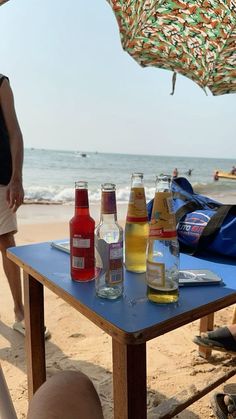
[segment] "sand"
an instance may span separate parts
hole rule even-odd
[[[105,419],[113,418],[112,407],[112,380],[111,339],[108,335],[90,322],[49,290],[45,289],[45,314],[46,324],[53,336],[46,344],[47,377],[66,369],[80,370],[87,374],[92,380],[99,393],[103,407]],[[210,362],[198,357],[198,348],[192,341],[193,336],[198,334],[199,320],[151,341],[147,344],[148,374],[148,407],[149,411],[160,402],[193,385],[203,387],[212,378],[212,374],[222,368],[222,363],[231,359],[230,355],[214,351]],[[14,319],[12,301],[10,291],[0,264],[0,359],[15,407],[19,419],[26,418],[27,406],[27,390],[26,363],[24,347],[24,338],[12,329]],[[24,205],[19,210],[18,214],[19,232],[15,237],[18,245],[68,237],[68,220],[73,212],[72,206],[49,205]],[[210,405],[211,393],[176,416],[180,418],[191,419],[201,418],[205,419],[214,417]],[[220,326],[228,323],[232,320],[233,307],[229,307],[215,314],[215,325]],[[99,209],[94,205],[90,211],[97,221],[99,214]],[[119,211],[120,219],[124,219],[126,207],[121,205]],[[233,378],[227,382],[235,382]],[[222,391],[223,386],[218,387]]]

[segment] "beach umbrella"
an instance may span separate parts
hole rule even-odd
[[[176,74],[179,73],[191,79],[204,89],[208,87],[214,95],[219,95],[236,92],[236,0],[107,0],[114,12],[118,22],[123,49],[128,52],[142,67],[152,66],[170,70],[174,72],[173,82],[175,83]]]
[[[10,0],[0,0],[0,7],[2,5],[8,1]]]

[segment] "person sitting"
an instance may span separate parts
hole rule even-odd
[[[234,165],[231,170],[230,174],[235,175],[236,175],[236,168]]]

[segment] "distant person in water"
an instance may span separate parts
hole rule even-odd
[[[178,176],[178,170],[176,167],[173,171],[172,177],[175,178],[179,177]]]
[[[219,171],[216,171],[214,174],[214,181],[218,181],[219,180],[219,176],[217,175],[219,175]]]
[[[236,175],[236,168],[234,165],[231,170],[230,174],[235,175]]]
[[[190,176],[191,176],[193,169],[189,169],[187,172],[187,175]]]

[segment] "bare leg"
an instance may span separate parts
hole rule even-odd
[[[233,325],[229,325],[227,326],[232,335],[235,340],[236,340],[236,324],[231,324]]]
[[[66,371],[56,374],[47,380],[36,392],[30,402],[27,419],[93,419],[103,419],[102,407],[97,393],[92,383],[88,377],[79,371]]]
[[[7,248],[15,246],[15,242],[13,233],[8,233],[0,236],[0,250],[2,254],[2,258],[4,271],[8,280],[10,288],[14,303],[14,309],[15,317],[16,321],[21,321],[24,317],[24,309],[22,299],[21,279],[20,274],[20,269],[17,265],[7,258],[6,253]]]

